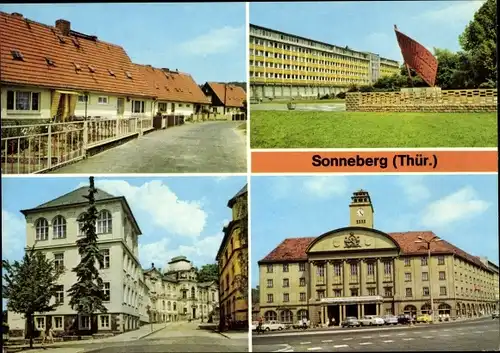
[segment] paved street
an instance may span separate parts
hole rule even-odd
[[[295,111],[345,111],[345,103],[311,103],[309,104],[296,104]],[[268,111],[288,111],[287,102],[281,103],[273,103],[251,104],[251,111],[263,110]]]
[[[240,121],[233,122],[216,122],[188,123],[182,126],[151,132],[141,137],[112,148],[81,161],[63,167],[50,172],[53,173],[201,173],[242,173],[247,171],[246,138],[242,132],[236,128],[244,122]]]
[[[433,351],[465,350],[469,351],[486,350],[500,350],[500,329],[499,320],[494,320],[490,318],[486,318],[475,321],[467,321],[430,325],[424,324],[411,327],[399,327],[364,329],[342,329],[330,331],[303,332],[263,335],[252,335],[253,352],[289,352],[322,351],[328,352],[339,351]]]

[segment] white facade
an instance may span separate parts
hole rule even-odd
[[[17,86],[1,85],[1,98],[0,102],[2,119],[23,120],[33,120],[37,119],[44,120],[49,120],[51,117],[51,90],[43,88],[30,86]],[[7,99],[8,95],[8,91],[14,92],[14,104],[13,109],[8,108]],[[33,104],[36,99],[38,103]]]
[[[182,102],[175,102],[159,101],[155,103],[155,109],[154,113],[160,111],[164,114],[169,115],[179,115],[188,116],[195,113],[195,107],[198,105],[202,107],[206,107],[208,109],[209,105],[207,104],[190,103]]]
[[[104,93],[98,93],[94,92],[87,95],[87,102],[85,102],[85,96],[83,95],[79,96],[77,102],[75,110],[75,116],[82,116],[109,118],[128,118],[133,115],[142,114],[152,117],[155,112],[154,109],[155,104],[152,99],[136,98],[112,95]]]

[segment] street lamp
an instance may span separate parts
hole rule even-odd
[[[434,308],[433,292],[432,283],[432,274],[431,269],[432,271],[431,260],[431,243],[442,241],[436,236],[434,236],[430,239],[425,239],[421,236],[418,236],[418,240],[415,241],[415,243],[426,243],[427,245],[428,257],[429,278],[430,278],[429,284],[430,298],[430,304],[432,321],[433,323],[435,322],[434,317],[435,319]]]

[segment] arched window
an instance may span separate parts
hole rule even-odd
[[[305,319],[303,318],[307,319],[308,317],[308,311],[304,309],[302,309],[297,312],[297,318],[300,320]]]
[[[173,302],[173,310],[176,311],[177,310],[176,307],[176,302]]]
[[[166,306],[166,304],[164,300],[162,302],[162,309],[165,310]]]
[[[417,312],[417,308],[414,306],[412,305],[408,305],[404,307],[404,314],[413,316],[414,314],[415,316]]]
[[[36,233],[36,240],[47,240],[48,238],[49,230],[49,226],[48,222],[45,218],[41,218],[36,221],[35,225]]]
[[[53,237],[57,239],[64,238],[66,237],[66,221],[64,217],[60,215],[54,218],[52,222],[53,233]]]
[[[265,312],[264,317],[265,321],[268,321],[277,320],[277,316],[276,312],[271,310],[272,311],[269,311]]]
[[[193,286],[191,289],[191,298],[194,299],[195,297],[195,289]]]
[[[171,309],[171,303],[169,300],[167,303],[167,310],[170,311]]]
[[[421,308],[421,312],[423,315],[427,314],[431,314],[431,309],[430,305],[426,303],[427,304],[424,304]]]
[[[293,321],[293,313],[289,310],[283,310],[282,312],[281,310],[280,318],[282,323],[292,323]]]
[[[112,232],[112,216],[110,212],[106,210],[101,210],[98,216],[97,223],[97,234],[110,233]]]
[[[83,228],[84,222],[80,220],[82,220],[84,216],[84,213],[83,213],[79,215],[77,219],[77,228],[78,226],[77,235],[80,236],[84,236],[85,234],[83,230]]]

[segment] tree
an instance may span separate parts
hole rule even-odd
[[[79,217],[78,222],[83,223],[82,230],[84,236],[76,242],[81,260],[79,264],[71,270],[77,274],[77,280],[67,292],[71,298],[69,304],[73,310],[77,312],[78,316],[87,314],[93,327],[93,314],[97,311],[103,313],[107,312],[107,308],[101,303],[106,299],[103,289],[103,282],[98,270],[95,265],[97,261],[100,267],[103,267],[103,255],[99,251],[97,244],[96,222],[98,213],[95,204],[95,195],[98,191],[94,186],[94,178],[90,177],[90,185],[87,196],[83,196],[89,201],[87,210]]]
[[[463,50],[474,57],[473,60],[477,74],[476,85],[489,82],[496,84],[497,80],[497,35],[496,30],[497,26],[496,19],[496,0],[487,0],[474,15],[474,19],[467,25],[464,31],[459,38],[459,42]]]
[[[198,282],[209,282],[214,281],[218,282],[219,275],[218,274],[218,265],[216,264],[207,264],[202,266],[200,270],[197,271],[197,278]]]
[[[2,259],[3,273],[3,298],[8,300],[7,304],[7,308],[12,311],[24,315],[27,322],[27,331],[30,341],[30,348],[33,348],[33,335],[35,330],[34,321],[34,314],[54,311],[60,304],[55,302],[51,305],[51,300],[56,294],[59,276],[65,271],[60,267],[55,267],[53,261],[46,258],[45,254],[35,250],[36,242],[30,249],[26,251],[21,262],[17,261],[11,262]]]
[[[252,294],[251,292],[252,300],[252,304],[258,304],[260,300],[260,288],[258,284],[256,287],[257,288],[252,288]]]

